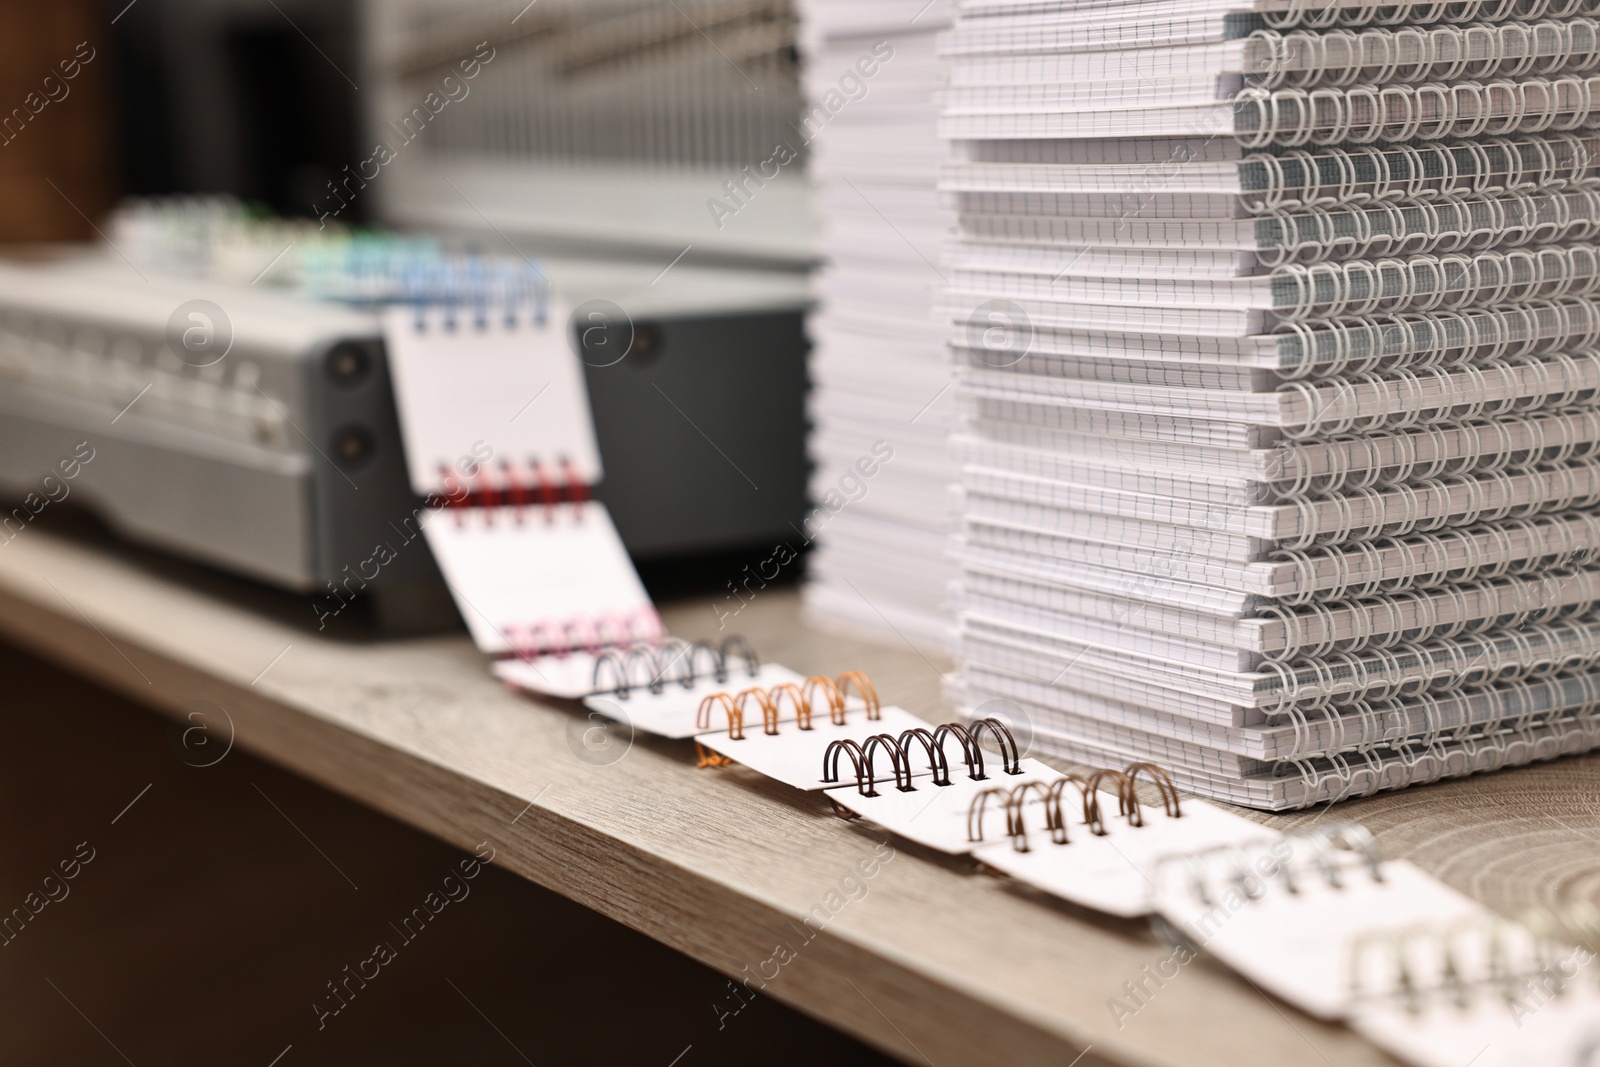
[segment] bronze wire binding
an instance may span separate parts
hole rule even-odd
[[[1112,770],[1096,771],[1087,778],[1072,774],[1048,784],[1037,780],[1029,780],[1012,787],[994,787],[983,791],[975,797],[968,810],[968,840],[975,843],[983,842],[983,817],[988,798],[994,795],[1004,806],[1007,834],[1017,852],[1031,852],[1024,815],[1024,808],[1031,791],[1037,791],[1044,809],[1045,826],[1055,844],[1070,844],[1066,818],[1062,806],[1062,797],[1067,786],[1078,786],[1083,821],[1095,835],[1102,836],[1106,833],[1097,797],[1099,781],[1105,776],[1115,776],[1121,789],[1122,773]]]
[[[727,715],[729,739],[743,740],[744,702],[754,698],[762,712],[764,733],[777,735],[783,697],[787,696],[795,707],[797,727],[802,730],[812,730],[814,713],[812,702],[814,695],[819,694],[826,700],[831,721],[838,726],[846,725],[843,689],[852,684],[870,696],[867,705],[868,719],[881,718],[875,690],[864,674],[852,671],[841,675],[838,682],[826,676],[810,676],[801,687],[789,681],[766,688],[755,686],[742,690],[736,695],[721,691],[707,695],[697,709],[696,728],[705,731],[711,730],[712,713],[719,705]]]
[[[1170,818],[1181,818],[1181,811],[1177,790],[1169,774],[1158,765],[1147,762],[1135,762],[1129,764],[1122,773],[1123,779],[1119,800],[1119,814],[1126,815],[1130,824],[1136,827],[1145,825],[1139,799],[1135,787],[1138,776],[1142,773],[1148,777],[1159,792],[1165,812]]]
[[[985,790],[974,798],[968,813],[968,840],[975,843],[983,840],[983,815],[990,796],[996,797],[1005,807],[1007,834],[1018,852],[1030,852],[1023,810],[1031,792],[1037,790],[1044,809],[1045,826],[1055,844],[1068,844],[1068,820],[1062,803],[1068,786],[1077,787],[1083,823],[1095,837],[1108,834],[1100,801],[1101,785],[1109,780],[1118,801],[1118,811],[1134,828],[1146,825],[1135,788],[1137,778],[1141,773],[1151,779],[1161,795],[1165,813],[1172,818],[1182,817],[1177,789],[1165,770],[1149,762],[1134,762],[1124,770],[1104,769],[1094,771],[1085,776],[1070,774],[1049,784],[1031,780],[1010,788],[998,787]]]

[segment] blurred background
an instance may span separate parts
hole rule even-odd
[[[410,258],[524,266],[601,329],[571,333],[584,369],[606,476],[597,490],[655,599],[695,598],[731,622],[754,591],[801,582],[808,560],[826,559],[807,598],[814,620],[932,644],[942,631],[945,392],[943,349],[926,310],[940,230],[933,203],[932,39],[944,16],[938,3],[880,4],[880,26],[839,0],[0,0],[0,498],[5,542],[36,524],[318,631],[308,607],[418,499],[407,484],[377,315],[352,293],[352,264]],[[204,786],[185,780],[161,718],[12,650],[0,650],[12,716],[1,892],[21,900],[54,847],[132,786],[155,781],[166,799],[129,860],[82,890],[77,921],[39,930],[0,959],[9,1063],[122,1062],[46,977],[85,991],[138,1062],[268,1061],[254,1040],[306,1008],[283,997],[347,963],[326,951],[327,934],[372,915],[372,907],[303,907],[326,896],[260,820],[262,790],[330,835],[386,901],[410,900],[451,857],[445,846],[242,755]],[[728,1035],[704,1006],[722,994],[723,977],[533,886],[493,871],[471,921],[334,1042],[293,1052],[297,1062],[528,1062],[667,1062],[696,1045],[692,1062],[880,1062],[858,1044],[767,1001]],[[336,640],[461,628],[430,557],[410,552],[333,622]],[[199,301],[231,358],[189,361],[172,345],[172,323]],[[509,1033],[485,1030],[465,995],[440,1000],[437,973],[493,977],[485,1008]],[[69,773],[28,759],[64,724],[79,738]],[[653,1006],[634,1028],[608,1024],[615,991],[647,990]],[[95,445],[57,502],[50,473],[87,438]],[[551,1035],[534,1004],[557,1005],[571,1032]],[[559,991],[536,959],[562,959]]]

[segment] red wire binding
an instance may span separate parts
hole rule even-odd
[[[537,499],[541,505],[552,506],[560,501],[560,493],[558,488],[548,477],[544,464],[536,459],[529,462],[537,485]]]
[[[535,458],[527,463],[529,478],[521,477],[513,460],[501,460],[498,477],[489,466],[481,464],[469,482],[447,465],[440,465],[440,489],[426,497],[427,507],[438,509],[461,509],[542,506],[550,510],[564,503],[579,505],[592,500],[591,488],[579,476],[577,469],[569,457],[561,457],[554,477],[550,467]]]
[[[568,500],[576,505],[586,502],[590,499],[589,486],[579,478],[578,473],[570,457],[563,456],[560,461],[564,484]]]
[[[479,486],[477,491],[478,501],[478,506],[486,508],[496,508],[502,503],[502,495],[492,479],[487,465],[481,464],[476,468],[475,479]]]
[[[511,501],[519,509],[531,503],[532,499],[532,490],[518,478],[513,463],[509,460],[503,460],[501,465],[504,478]]]

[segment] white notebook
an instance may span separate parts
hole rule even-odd
[[[944,245],[938,312],[949,322],[959,422],[954,653],[962,667],[951,691],[976,715],[1006,707],[1029,719],[1038,749],[1102,764],[1139,757],[1170,763],[1183,784],[1210,795],[1279,810],[1582,751],[1598,740],[1590,690],[1600,652],[1596,627],[1600,432],[1600,249],[1599,87],[1600,27],[1590,3],[1345,6],[967,0],[939,46],[949,65],[939,128],[952,147],[938,186],[957,223]]]

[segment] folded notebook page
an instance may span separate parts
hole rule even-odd
[[[566,311],[540,291],[527,299],[475,300],[458,292],[439,307],[424,302],[390,307],[385,316],[385,337],[412,486],[429,504],[417,517],[454,600],[479,649],[496,656],[516,655],[523,663],[509,681],[558,697],[586,695],[600,651],[656,641],[663,635],[658,618],[605,507],[590,496],[602,472],[580,361],[570,342]]]

